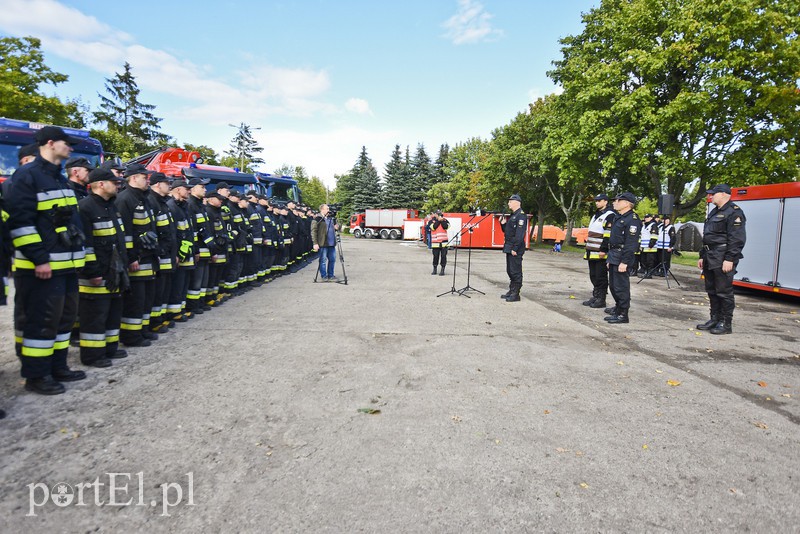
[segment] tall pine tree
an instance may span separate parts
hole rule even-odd
[[[412,187],[411,208],[420,209],[424,203],[426,194],[433,182],[432,173],[431,161],[425,150],[424,145],[420,143],[411,162]]]
[[[114,146],[106,147],[109,151],[121,153],[130,150],[134,152],[141,153],[160,145],[169,143],[170,137],[160,132],[160,119],[153,114],[154,105],[146,104],[139,101],[140,91],[137,84],[130,64],[126,61],[123,73],[115,73],[114,77],[107,79],[105,86],[108,96],[98,95],[101,99],[100,110],[92,113],[96,122],[104,124],[110,142],[113,143],[121,137],[126,138],[131,145],[119,147]],[[107,140],[101,139],[105,145]],[[118,143],[124,145],[128,143]]]
[[[396,145],[391,157],[390,161],[386,164],[384,177],[385,183],[383,194],[383,208],[399,208],[404,207],[406,198],[403,181],[404,177],[403,172],[404,165],[400,148],[400,145]]]
[[[439,154],[433,166],[432,180],[433,182],[430,186],[450,180],[446,167],[449,154],[449,145],[445,143],[440,146]]]
[[[230,147],[225,153],[227,157],[223,161],[224,164],[236,166],[242,172],[253,173],[255,166],[265,163],[265,161],[257,155],[264,150],[253,137],[251,127],[247,124],[242,122],[238,127],[237,133],[232,140]]]
[[[354,185],[353,192],[353,210],[360,211],[369,208],[377,208],[381,207],[381,191],[378,173],[367,154],[366,147],[362,147],[362,150],[355,165],[350,173],[353,178]]]

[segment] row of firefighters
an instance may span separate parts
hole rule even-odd
[[[640,237],[640,245],[635,254],[635,262],[630,272],[649,279],[653,274],[666,275],[671,266],[671,255],[678,252],[674,250],[676,231],[669,216],[662,217],[652,214],[646,214],[643,219]],[[601,246],[604,239],[608,240],[615,212],[609,207],[599,211],[591,218],[588,230],[587,243],[585,258],[593,260],[604,259],[606,255]]]
[[[15,344],[27,388],[45,394],[60,393],[58,381],[78,380],[86,373],[70,370],[66,360],[70,338],[78,337],[82,364],[107,368],[113,359],[127,356],[118,345],[147,346],[161,333],[249,289],[302,266],[313,251],[310,229],[314,211],[291,202],[275,202],[251,191],[244,194],[221,182],[214,191],[206,193],[206,181],[195,178],[170,180],[162,173],[152,173],[138,163],[125,168],[107,165],[89,172],[86,186],[62,179],[59,166],[39,156],[35,161],[20,168],[4,187],[5,233],[12,246],[6,250],[12,255],[15,286]]]

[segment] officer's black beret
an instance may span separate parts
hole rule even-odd
[[[107,170],[113,170],[124,171],[126,167],[122,165],[113,160],[109,159],[104,162],[100,167]]]
[[[180,178],[178,178],[173,181],[171,185],[171,189],[175,189],[179,187],[189,187],[189,185],[184,179]]]
[[[26,145],[21,147],[18,152],[18,159],[20,160],[25,157],[30,156],[35,156],[39,154],[38,144],[32,143],[33,144]]]
[[[630,192],[622,192],[624,193],[617,194],[614,198],[615,200],[620,199],[625,200],[632,203],[634,205],[637,201],[636,197]]]
[[[128,178],[129,177],[138,174],[143,174],[148,175],[154,173],[141,164],[134,163],[127,166],[124,172],[124,177]]]
[[[95,167],[87,158],[78,156],[76,157],[72,157],[67,160],[65,164],[65,169],[76,168],[84,168],[90,171],[94,169]]]
[[[207,193],[206,192],[205,198],[215,198],[220,200],[224,200],[226,198],[220,194],[216,191],[212,191]]]
[[[725,184],[719,184],[706,191],[707,194],[724,193],[731,194],[731,189],[729,185]]]
[[[191,178],[188,182],[188,187],[193,187],[197,185],[206,185],[210,182],[209,181],[208,179],[195,178]]]

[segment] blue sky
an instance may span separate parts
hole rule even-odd
[[[560,56],[558,38],[582,31],[581,14],[599,4],[599,0],[497,0],[404,0],[208,1],[0,0],[0,36],[38,36],[49,67],[70,76],[70,81],[46,92],[81,99],[95,109],[105,81],[129,61],[141,90],[141,102],[157,105],[155,114],[163,119],[162,130],[182,143],[205,144],[222,153],[236,132],[227,124],[245,122],[260,129],[253,133],[265,151],[263,171],[270,172],[282,165],[301,165],[332,187],[335,176],[351,169],[363,144],[381,174],[395,144],[415,150],[420,142],[434,159],[442,142],[452,146],[473,137],[488,138],[494,128],[504,125],[538,97],[557,90],[545,73]]]

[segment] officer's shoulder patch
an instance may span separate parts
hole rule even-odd
[[[630,234],[634,234],[637,232],[638,228],[636,225],[631,225],[629,228],[629,232]]]
[[[742,220],[740,216],[738,216],[734,219],[733,224],[736,225],[740,225],[742,222]]]
[[[524,225],[524,219],[520,219],[518,222],[519,227],[520,226]]]
[[[732,204],[733,209],[737,209],[735,210],[741,209],[738,205],[734,203],[735,204]]]

